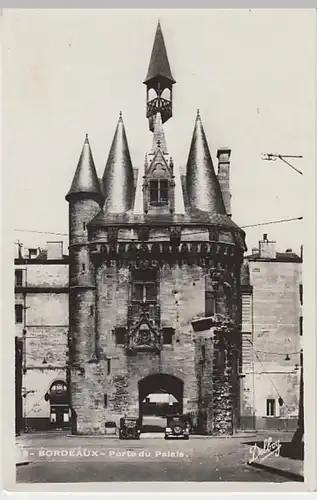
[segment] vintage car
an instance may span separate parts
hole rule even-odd
[[[136,417],[122,417],[120,420],[119,434],[119,438],[122,439],[138,439],[140,438],[141,430],[140,419]]]
[[[167,416],[167,425],[165,428],[165,439],[174,438],[178,438],[189,439],[190,429],[188,418],[184,415],[180,414],[171,415]]]

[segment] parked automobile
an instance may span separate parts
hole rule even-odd
[[[176,438],[182,438],[188,440],[190,433],[190,427],[189,422],[187,416],[180,414],[172,415],[167,416],[167,425],[165,428],[165,439]]]
[[[122,417],[120,420],[119,434],[119,438],[122,439],[138,439],[140,438],[141,430],[140,419],[136,417]]]

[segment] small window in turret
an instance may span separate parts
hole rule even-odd
[[[158,206],[167,205],[168,203],[168,180],[164,179],[160,179],[158,180],[150,180],[150,205],[154,206]]]

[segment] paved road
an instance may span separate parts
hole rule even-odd
[[[64,434],[30,434],[17,439],[28,452],[30,464],[17,467],[17,483],[74,482],[144,481],[244,481],[283,482],[287,480],[274,474],[248,466],[246,462],[250,458],[249,449],[254,439],[250,438],[202,438],[191,436],[189,441],[178,440],[165,441],[162,436],[148,437],[144,436],[138,441],[122,441],[116,438],[89,438],[71,437]]]

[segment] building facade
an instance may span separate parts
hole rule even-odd
[[[104,433],[105,421],[118,421],[125,413],[143,417],[144,407],[150,394],[164,392],[175,397],[180,412],[189,413],[201,432],[216,434],[232,434],[237,429],[239,420],[239,366],[241,355],[240,267],[245,249],[245,234],[231,219],[229,183],[230,149],[218,150],[218,176],[215,171],[199,112],[197,114],[184,177],[171,157],[164,132],[164,123],[172,117],[173,86],[176,82],[172,75],[161,28],[158,24],[146,79],[146,115],[153,138],[153,147],[145,156],[144,166],[136,173],[130,155],[126,133],[121,112],[102,179],[98,178],[89,141],[86,137],[72,184],[66,198],[69,204],[69,376],[73,432],[83,434]],[[202,324],[196,319],[207,317],[214,330],[213,339],[201,335]]]
[[[15,326],[16,348],[16,433],[22,430],[62,428],[69,426],[69,408],[66,387],[66,358],[68,326],[68,273],[69,263],[68,256],[63,254],[62,242],[48,242],[46,251],[37,248],[25,249],[20,245],[15,259]]]
[[[298,256],[290,248],[282,253],[276,251],[276,242],[268,240],[267,234],[264,234],[258,249],[254,249],[251,255],[246,256],[241,278],[242,304],[243,372],[244,376],[241,380],[241,427],[255,429],[271,429],[294,430],[297,426],[300,390],[301,358],[301,339],[303,332],[303,319],[302,312],[303,296],[302,273],[302,255]]]
[[[300,372],[300,341],[303,325],[301,309],[303,291],[301,276],[302,258],[289,251],[277,253],[275,242],[270,242],[265,234],[258,248],[245,258],[245,233],[232,221],[230,185],[230,150],[224,147],[217,152],[218,165],[216,174],[199,111],[196,117],[187,163],[178,167],[171,157],[164,131],[164,123],[172,117],[173,88],[176,83],[172,75],[161,28],[158,24],[146,80],[146,114],[153,139],[152,149],[146,153],[143,168],[135,169],[131,158],[122,113],[119,118],[102,178],[97,175],[89,140],[86,136],[71,187],[66,197],[69,207],[69,256],[64,255],[61,242],[48,242],[46,250],[20,248],[15,260],[16,382],[17,433],[22,429],[46,429],[71,427],[74,434],[104,434],[106,421],[117,422],[125,413],[144,417],[155,410],[161,417],[171,411],[189,413],[195,430],[208,434],[232,434],[238,429],[295,429],[297,424]],[[161,393],[161,403],[157,405],[151,396]]]

